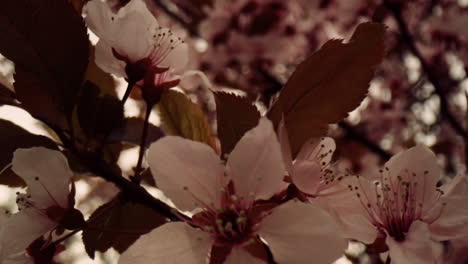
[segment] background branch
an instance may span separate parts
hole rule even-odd
[[[407,46],[413,55],[417,57],[421,64],[422,68],[430,83],[434,86],[435,92],[440,98],[440,108],[441,118],[447,121],[457,134],[461,136],[465,141],[468,139],[468,134],[460,123],[456,118],[451,112],[448,106],[448,102],[443,88],[436,74],[428,63],[422,55],[420,51],[417,47],[414,39],[403,17],[402,12],[402,8],[401,4],[393,2],[389,0],[384,0],[385,6],[390,10],[398,25],[401,35],[402,39]]]

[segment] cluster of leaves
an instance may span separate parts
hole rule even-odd
[[[0,121],[2,152],[0,156],[0,167],[6,167],[11,161],[13,152],[18,148],[42,146],[63,151],[77,172],[89,172],[116,185],[121,191],[118,195],[95,211],[88,220],[88,228],[83,231],[83,240],[87,252],[92,259],[96,251],[104,252],[111,247],[122,253],[141,235],[175,217],[170,207],[153,197],[135,181],[126,180],[117,164],[118,154],[128,146],[140,145],[140,135],[144,125],[148,126],[148,134],[141,145],[144,149],[164,135],[175,135],[208,144],[223,157],[232,151],[235,145],[246,131],[256,126],[261,115],[250,99],[223,92],[214,92],[217,117],[217,136],[221,145],[219,151],[211,126],[202,109],[182,93],[170,90],[163,94],[157,106],[162,123],[161,128],[148,124],[140,117],[124,117],[124,105],[115,92],[115,85],[111,76],[99,69],[94,62],[94,49],[90,43],[82,17],[72,4],[64,0],[4,0],[0,12],[0,53],[15,63],[14,92],[0,86],[0,103],[22,108],[44,124],[51,132],[51,137],[35,135],[8,121]],[[374,70],[383,59],[385,25],[367,22],[360,25],[346,44],[341,40],[331,40],[315,53],[299,64],[267,114],[276,127],[284,120],[290,139],[293,154],[297,153],[307,139],[326,135],[329,125],[343,120],[349,112],[358,107],[367,94]],[[0,177],[0,183],[13,187],[26,185],[23,181],[10,170],[5,170]]]

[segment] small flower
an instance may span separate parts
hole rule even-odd
[[[388,249],[392,262],[405,264],[434,263],[437,256],[433,245],[434,241],[443,241],[458,238],[468,235],[468,207],[466,206],[465,177],[459,176],[440,187],[436,187],[442,173],[435,156],[427,147],[417,146],[398,154],[391,158],[380,172],[378,180],[374,181],[358,176],[346,179],[350,192],[355,193],[354,198],[339,202],[343,209],[340,213],[342,222],[347,227],[351,237],[366,243],[373,243],[373,247],[376,251],[383,252]]]
[[[310,198],[324,197],[346,190],[339,184],[343,177],[335,173],[331,168],[331,161],[333,153],[336,148],[334,140],[328,137],[320,138],[312,138],[305,142],[297,156],[293,160],[290,148],[288,136],[283,120],[278,127],[278,134],[282,152],[288,174],[292,183],[306,196]]]
[[[312,205],[291,201],[279,206],[263,202],[280,190],[285,170],[281,155],[280,147],[271,123],[266,118],[262,118],[257,127],[247,132],[230,154],[225,165],[210,147],[204,144],[176,137],[165,137],[152,145],[148,153],[148,162],[159,187],[174,203],[179,209],[194,212],[193,216],[183,222],[165,224],[139,240],[121,256],[120,264],[150,259],[157,263],[266,263],[266,253],[261,244],[264,240],[271,250],[274,258],[279,263],[310,263],[311,258],[316,263],[329,263],[338,258],[346,246],[346,242],[337,231],[334,221],[326,212]]]
[[[135,82],[143,80],[147,74],[155,74],[170,70],[177,70],[185,66],[188,56],[188,51],[187,46],[183,40],[177,36],[169,29],[160,26],[155,18],[147,8],[146,4],[141,0],[133,0],[125,6],[119,9],[117,13],[113,12],[106,2],[99,0],[92,0],[86,4],[84,9],[87,24],[90,28],[99,38],[96,48],[96,61],[97,65],[107,72],[123,77],[127,77],[130,81]]]
[[[17,193],[17,201],[19,212],[12,215],[6,220],[3,232],[0,236],[0,241],[2,252],[4,258],[15,256],[23,256],[25,250],[34,258],[33,252],[28,251],[28,247],[34,242],[42,242],[41,248],[44,248],[51,242],[53,230],[60,234],[65,229],[76,229],[84,224],[83,216],[78,210],[74,209],[74,187],[69,188],[73,174],[68,165],[66,158],[61,152],[40,147],[35,147],[28,149],[17,149],[14,153],[12,164],[12,170],[18,175],[26,181],[28,187],[26,194]],[[34,254],[39,254],[41,253],[38,249]],[[45,241],[41,238],[45,234]]]

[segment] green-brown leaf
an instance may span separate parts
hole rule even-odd
[[[209,123],[200,107],[194,103],[182,93],[171,90],[169,90],[162,95],[158,107],[160,114],[162,123],[162,127],[165,132],[170,135],[177,135],[189,139],[205,143],[215,149],[214,139],[212,135]]]
[[[325,135],[329,124],[337,123],[346,117],[348,113],[358,107],[367,94],[369,85],[376,67],[384,57],[385,49],[384,45],[385,25],[377,23],[363,23],[358,26],[349,43],[344,43],[340,40],[330,40],[318,51],[309,57],[299,65],[286,84],[277,101],[268,115],[277,126],[284,116],[293,155],[297,153],[305,141],[312,137],[317,137]]]

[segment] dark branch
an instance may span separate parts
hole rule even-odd
[[[344,130],[346,134],[346,136],[350,138],[367,148],[368,150],[377,155],[383,160],[387,160],[391,158],[391,154],[384,150],[378,145],[374,142],[369,139],[364,135],[359,132],[352,126],[346,122],[344,121],[343,121],[338,124],[340,128]]]
[[[97,153],[80,153],[76,155],[92,172],[119,187],[125,197],[134,202],[142,204],[162,214],[173,221],[177,221],[179,218],[174,215],[174,209],[161,201],[155,198],[150,194],[141,186],[137,183],[133,183],[122,176],[115,173]]]

